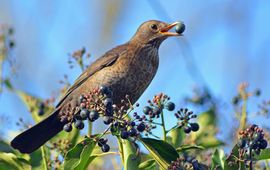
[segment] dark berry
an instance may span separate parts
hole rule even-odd
[[[100,147],[105,144],[107,143],[107,139],[101,138],[100,138],[98,142],[98,144]]]
[[[105,115],[110,116],[114,115],[113,114],[113,108],[109,106],[105,109]]]
[[[256,89],[255,91],[255,95],[258,96],[262,95],[261,94],[261,90],[260,89]]]
[[[106,98],[103,102],[106,107],[112,107],[113,101],[111,98]]]
[[[105,86],[101,86],[100,89],[101,93],[107,96],[107,97],[111,97],[112,96],[112,92],[109,88]]]
[[[190,123],[191,129],[191,130],[195,132],[199,130],[199,124],[197,123]]]
[[[129,132],[125,131],[122,131],[120,136],[121,136],[122,139],[127,139],[129,136]]]
[[[119,122],[115,121],[117,122],[114,122],[114,126],[117,127],[119,126]]]
[[[257,148],[254,150],[257,155],[259,155],[261,151],[261,149],[259,148]]]
[[[191,132],[191,128],[189,126],[185,126],[187,127],[184,127],[184,132],[188,134],[189,133]]]
[[[176,24],[178,25],[175,26],[175,30],[178,34],[182,34],[185,30],[185,27],[184,23],[180,22]]]
[[[268,144],[266,140],[265,139],[261,139],[263,140],[260,140],[259,148],[261,149],[265,149],[266,148]]]
[[[65,124],[63,128],[63,130],[67,132],[71,132],[72,130],[72,126],[69,122],[68,124]]]
[[[79,100],[80,103],[84,102],[83,101],[83,99],[85,99],[83,95],[80,95]]]
[[[103,119],[104,124],[108,125],[109,124],[112,122],[112,118],[109,116],[104,116]]]
[[[197,118],[197,115],[191,115],[191,118]]]
[[[147,115],[149,115],[149,114],[152,110],[153,109],[149,106],[145,106],[143,109],[143,113]]]
[[[98,119],[99,118],[99,114],[96,110],[92,110],[89,114],[89,120],[94,120],[94,121]]]
[[[80,116],[82,120],[86,120],[89,115],[89,111],[86,109],[82,109],[80,113]]]
[[[130,126],[135,126],[136,124],[133,120],[131,123],[130,121]]]
[[[249,147],[253,149],[256,149],[258,146],[256,142],[254,141],[250,141],[249,143]]]
[[[141,124],[137,125],[137,129],[139,132],[143,132],[145,129],[145,124],[143,123],[139,123]]]
[[[45,107],[45,106],[44,102],[40,102],[38,106],[40,110],[41,109],[44,109]]]
[[[262,133],[256,133],[254,136],[256,140],[262,140],[264,136]]]
[[[173,111],[175,108],[175,104],[172,102],[168,102],[165,106],[165,108],[169,111]]]
[[[129,135],[132,137],[136,136],[137,132],[138,131],[134,128],[131,128],[129,131]]]
[[[39,109],[38,111],[38,115],[41,116],[44,114],[44,109]]]
[[[101,150],[104,152],[108,152],[110,150],[110,146],[108,144],[104,144],[103,146],[102,144]]]
[[[237,145],[238,145],[239,148],[244,148],[246,144],[246,140],[244,139],[240,139],[240,140]]]
[[[235,106],[236,105],[238,104],[240,99],[239,96],[235,96],[232,100],[232,102]]]
[[[74,125],[77,129],[81,129],[80,130],[84,128],[84,123],[80,120],[76,120],[74,124]]]
[[[161,113],[161,109],[157,107],[156,106],[153,110],[154,115],[159,115]]]

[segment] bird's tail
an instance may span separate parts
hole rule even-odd
[[[21,153],[31,153],[37,149],[53,137],[62,130],[63,126],[63,123],[61,123],[58,117],[58,112],[59,114],[60,109],[57,109],[48,117],[39,123],[27,130],[23,132],[17,136],[11,141],[11,145],[14,149],[18,149]]]

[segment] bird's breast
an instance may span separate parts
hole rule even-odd
[[[145,90],[151,82],[155,75],[157,71],[159,62],[157,49],[144,49],[136,51],[126,51],[112,66],[104,68],[102,71],[98,72],[92,76],[91,80],[87,81],[86,89],[96,87],[103,85],[109,87],[114,93],[113,97],[115,102],[118,103],[126,96],[124,95],[129,95],[132,103],[135,103]]]

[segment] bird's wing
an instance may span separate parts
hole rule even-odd
[[[98,59],[87,68],[75,81],[75,83],[69,88],[65,94],[61,99],[57,105],[56,108],[61,105],[63,101],[67,98],[67,96],[71,93],[78,87],[82,84],[90,77],[97,72],[101,70],[106,67],[108,67],[114,64],[121,54],[123,52],[126,50],[125,45],[121,45],[123,46],[119,46],[111,50],[106,53],[101,57]],[[120,51],[121,53],[119,53]]]

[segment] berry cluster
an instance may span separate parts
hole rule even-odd
[[[74,67],[76,63],[78,64],[79,64],[79,65],[83,70],[86,66],[84,64],[84,60],[87,59],[91,58],[90,57],[90,55],[88,52],[86,55],[86,51],[85,47],[82,47],[82,48],[76,51],[71,54],[69,54],[69,58],[68,63],[70,68],[72,69]],[[74,62],[75,62],[76,62],[75,64]]]
[[[169,101],[170,99],[171,98],[162,93],[158,95],[155,95],[152,101],[150,100],[148,100],[149,106],[145,106],[143,109],[143,114],[145,114],[141,117],[147,122],[148,126],[147,130],[145,131],[148,132],[150,135],[151,133],[151,129],[155,129],[156,127],[154,120],[160,118],[161,113],[163,112],[164,108],[169,111],[173,111],[175,109],[175,105],[174,103]],[[148,135],[147,132],[146,135]]]
[[[102,148],[100,149],[104,152],[108,152],[110,149],[110,147],[107,143],[108,139],[102,138],[101,137],[98,141],[98,146]]]
[[[198,117],[197,116],[197,115],[192,112],[194,111],[189,111],[186,107],[185,109],[181,108],[176,114],[175,112],[175,116],[178,120],[178,123],[179,127],[184,128],[184,132],[188,134],[189,133],[192,131],[195,132],[199,130],[199,124],[197,123],[191,123],[190,120]]]
[[[180,157],[176,159],[177,160],[171,162],[170,167],[169,165],[168,170],[187,170],[202,169],[200,164],[199,164],[198,160],[197,160],[193,158],[184,156],[180,156]]]
[[[54,170],[60,169],[60,168],[63,163],[63,159],[61,155],[65,155],[71,147],[71,142],[69,140],[65,139],[60,139],[56,141],[51,143],[53,145],[49,145],[50,151],[58,151],[56,152],[61,154],[59,155],[57,154],[51,157],[47,160],[47,165],[52,169],[56,169]]]
[[[95,89],[89,93],[81,95],[78,100],[79,105],[76,109],[72,109],[68,108],[67,110],[62,112],[61,120],[65,121],[68,120],[63,129],[67,132],[72,131],[72,122],[77,129],[83,129],[84,125],[83,121],[88,119],[88,121],[93,122],[100,118],[102,118],[104,124],[110,126],[110,130],[113,135],[121,137],[123,139],[127,139],[131,138],[134,142],[138,136],[139,137],[141,133],[145,131],[149,131],[153,127],[146,124],[147,120],[145,116],[139,116],[135,111],[133,120],[127,116],[134,108],[131,103],[128,95],[123,99],[119,105],[114,105],[112,98],[113,93],[110,89],[102,85],[99,89]],[[106,139],[102,138],[98,140],[98,144],[103,152],[108,152],[110,149]],[[70,116],[71,111],[77,110],[77,112],[74,116]],[[140,104],[136,104],[137,108]]]
[[[69,109],[69,108],[66,110],[76,111],[76,113],[73,117],[72,112],[63,112],[61,118],[63,121],[68,120],[68,123],[64,125],[64,130],[68,132],[72,131],[72,122],[76,128],[80,130],[84,128],[84,124],[83,121],[87,119],[91,122],[95,121],[102,115],[103,120],[106,125],[110,124],[111,123],[113,118],[112,118],[114,110],[113,109],[113,102],[111,98],[112,94],[112,92],[106,87],[102,86],[98,89],[96,89],[86,94],[81,95],[78,99],[79,107],[78,107],[74,109]]]
[[[256,125],[254,124],[245,130],[239,132],[240,139],[238,143],[238,147],[240,148],[239,154],[240,152],[240,157],[245,158],[251,159],[255,154],[258,155],[260,154],[261,150],[266,148],[268,144],[266,140],[264,138],[264,134],[263,129],[260,128]]]
[[[158,95],[155,95],[152,101],[150,100],[148,101],[149,105],[144,107],[143,112],[145,115],[149,117],[149,120],[151,120],[155,118],[159,118],[164,108],[164,106],[167,110],[172,111],[175,109],[175,105],[174,103],[169,101],[170,99],[171,98],[167,96],[162,93]]]

